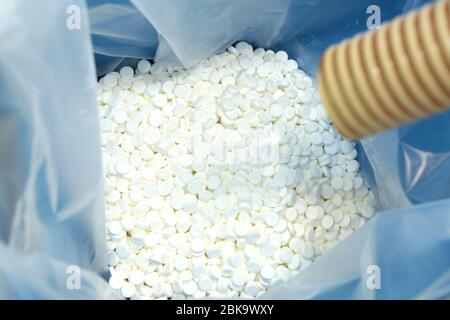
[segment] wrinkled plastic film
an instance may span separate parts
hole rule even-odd
[[[132,58],[153,58],[162,63],[175,63],[186,66],[191,66],[212,55],[221,52],[234,42],[244,40],[256,46],[278,50],[282,49],[287,51],[290,57],[298,61],[300,67],[313,76],[318,65],[320,56],[328,46],[356,33],[366,30],[367,8],[374,3],[370,0],[358,0],[345,5],[339,0],[294,1],[290,0],[276,1],[228,1],[224,0],[206,1],[191,1],[95,0],[88,0],[95,53],[99,56],[97,60],[103,61],[98,67],[99,76],[111,70],[126,56]],[[417,7],[427,0],[381,1],[382,20],[388,20],[402,12]]]
[[[72,292],[61,286],[68,276],[63,266],[76,265],[82,272],[92,272],[91,278],[97,277],[96,283],[103,281],[100,274],[106,271],[107,265],[105,252],[103,190],[98,117],[96,105],[96,78],[89,32],[86,7],[82,1],[53,1],[47,0],[34,3],[24,0],[11,2],[2,9],[0,61],[0,224],[1,228],[0,297],[17,298],[44,298],[58,294],[60,298],[80,297],[82,292]],[[66,26],[70,14],[78,11],[81,15],[79,28],[71,29]],[[57,281],[42,281],[57,278]],[[33,261],[36,265],[26,264]]]
[[[95,48],[98,76],[103,75],[113,70],[123,63],[126,58],[143,59],[149,59],[153,58],[158,44],[158,34],[149,21],[129,1],[117,0],[89,0],[89,17],[92,40]]]

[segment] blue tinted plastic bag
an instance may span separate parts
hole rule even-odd
[[[102,176],[99,131],[96,103],[96,77],[85,7],[82,1],[66,0],[62,1],[44,0],[39,1],[18,0],[14,1],[0,1],[0,212],[0,298],[107,298],[111,292],[100,274],[106,272]],[[71,30],[66,27],[67,11],[71,4],[82,13],[80,29]]]
[[[82,1],[39,1],[41,16],[35,16],[37,4],[17,0],[13,11],[0,20],[0,40],[8,45],[0,47],[0,197],[0,223],[0,297],[47,298],[104,298],[112,295],[106,281],[100,276],[106,267],[104,241],[103,201],[98,124],[95,100],[95,80],[92,58],[95,53],[98,77],[122,64],[131,64],[140,58],[154,58],[159,63],[176,63],[188,66],[221,51],[238,40],[247,40],[255,46],[287,50],[290,56],[296,58],[302,68],[314,75],[321,53],[329,45],[366,28],[367,7],[374,4],[380,6],[382,22],[427,1],[376,1],[360,0],[349,3],[337,0],[290,1],[286,0],[245,1],[231,0],[160,1],[152,0],[88,0],[90,29],[94,46],[93,51],[89,43],[87,20],[82,18],[82,28],[76,31],[64,29],[67,5],[76,3],[86,13]],[[377,198],[381,212],[359,230],[316,261],[289,282],[272,288],[264,298],[440,298],[450,294],[450,199],[450,179],[450,112],[366,139],[359,146],[361,167]],[[79,290],[67,289],[67,279],[73,265],[81,267],[82,286]]]
[[[449,112],[369,138],[359,144],[359,159],[364,176],[371,186],[377,199],[380,209],[403,208],[398,210],[382,212],[348,239],[315,262],[296,278],[269,291],[266,298],[438,298],[450,293],[450,201],[430,202],[450,198],[450,114]],[[293,1],[288,0],[248,1],[208,1],[204,0],[186,1],[129,0],[135,7],[153,26],[145,32],[155,29],[159,35],[159,46],[131,57],[136,58],[154,58],[159,63],[172,63],[190,66],[205,58],[224,50],[236,41],[244,40],[260,47],[285,50],[298,61],[300,67],[314,76],[321,55],[328,46],[356,33],[367,30],[368,8],[373,4],[380,8],[382,22],[390,20],[397,15],[420,6],[429,1],[418,0],[400,1],[382,1],[362,0],[347,2],[336,0]],[[366,284],[373,266],[378,267],[382,275],[381,289],[370,290]],[[133,47],[134,36],[121,38],[118,44]],[[94,43],[96,53],[104,50],[104,39],[98,38]],[[108,55],[116,56],[114,47],[109,46]],[[428,202],[425,206],[411,206]],[[111,71],[100,68],[100,73]],[[94,23],[92,32],[96,33],[96,27]]]

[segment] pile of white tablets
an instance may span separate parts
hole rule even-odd
[[[98,101],[100,111],[106,199],[107,239],[111,277],[110,284],[126,298],[139,299],[171,298],[175,299],[213,297],[226,298],[252,298],[258,296],[280,281],[287,281],[315,259],[359,227],[374,214],[374,199],[360,175],[354,144],[342,138],[331,125],[320,102],[315,84],[284,51],[254,50],[249,44],[241,42],[193,67],[186,69],[140,61],[135,72],[130,66],[109,74],[100,79]]]

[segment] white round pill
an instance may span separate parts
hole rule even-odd
[[[322,197],[327,200],[332,198],[334,194],[334,188],[329,185],[323,185],[322,188]]]
[[[144,92],[146,88],[146,86],[145,82],[141,80],[136,80],[132,85],[132,89],[136,94],[140,94]],[[136,95],[135,97],[133,94],[132,102],[134,102],[130,104],[136,104],[139,100],[139,96]],[[128,101],[130,100],[129,98]]]
[[[344,215],[340,223],[340,225],[342,228],[346,228],[350,225],[351,221],[351,217],[350,219],[349,215],[345,214]]]
[[[136,292],[136,287],[132,284],[128,282],[125,282],[122,287],[121,290],[122,295],[126,298],[130,298],[134,296]]]
[[[273,227],[277,225],[279,221],[279,215],[273,212],[270,212],[265,215],[264,220],[267,225],[271,227]]]
[[[131,283],[136,286],[142,284],[144,281],[144,274],[142,271],[138,270],[133,270],[130,272],[129,279],[130,283]]]
[[[148,120],[149,124],[154,127],[158,127],[163,124],[163,123],[165,120],[164,115],[160,110],[156,109],[155,109],[151,111]]]
[[[192,280],[191,280],[184,283],[183,288],[183,292],[187,295],[189,296],[194,294],[197,290],[198,288],[196,282]]]
[[[123,259],[127,259],[128,258],[130,254],[130,250],[128,246],[125,244],[119,244],[115,249],[115,251],[119,258]]]
[[[246,282],[247,278],[247,274],[241,271],[242,270],[237,270],[237,271],[233,273],[231,280],[232,284],[236,286],[236,287],[240,287],[244,285]]]
[[[116,164],[115,168],[118,174],[124,175],[127,174],[130,168],[128,161],[118,161]]]
[[[306,217],[310,220],[316,220],[320,217],[320,213],[317,206],[311,206],[306,209]]]
[[[263,266],[260,272],[261,277],[265,280],[271,280],[275,275],[275,270],[269,265]]]
[[[248,271],[254,273],[259,273],[262,267],[261,263],[256,259],[251,259],[247,262],[246,266]]]
[[[189,91],[187,87],[183,85],[176,85],[174,89],[174,94],[178,97],[182,98],[186,97]]]
[[[191,243],[191,248],[192,252],[196,253],[200,253],[204,251],[205,249],[205,245],[203,240],[199,239],[194,239]]]
[[[250,225],[248,223],[244,222],[239,222],[235,224],[234,229],[235,234],[240,237],[245,237],[248,233],[250,229]]]
[[[159,82],[155,82],[147,85],[146,91],[148,95],[153,96],[159,93],[161,88],[161,83]]]
[[[332,144],[335,140],[335,138],[330,132],[326,131],[322,134],[323,139],[323,143],[326,145],[328,145]]]
[[[321,145],[323,142],[323,138],[321,134],[319,133],[315,133],[311,135],[311,142],[316,145]]]
[[[354,149],[352,143],[349,141],[345,140],[343,141],[342,141],[340,145],[340,150],[341,148],[342,153],[347,154],[351,152]]]
[[[264,78],[266,77],[272,72],[275,67],[274,63],[270,61],[267,61],[265,62],[257,68],[257,73],[260,77]]]
[[[228,208],[229,202],[229,200],[227,196],[222,194],[216,198],[215,203],[216,208],[222,211],[223,211]]]
[[[198,194],[202,189],[204,187],[202,181],[201,181],[198,179],[193,179],[189,181],[187,185],[187,191],[192,194]]]
[[[283,112],[283,109],[281,105],[277,104],[273,104],[270,108],[270,113],[272,116],[277,118],[281,116]]]
[[[363,205],[361,210],[361,214],[366,218],[371,218],[375,212],[374,208],[368,205]]]
[[[213,175],[211,176],[209,176],[207,182],[207,187],[212,190],[216,190],[221,184],[221,180],[219,176]]]
[[[240,119],[236,121],[236,128],[238,132],[242,135],[244,135],[248,133],[250,131],[251,127],[250,123],[245,119]]]
[[[339,190],[343,188],[344,184],[344,180],[339,176],[334,176],[331,180],[331,185],[335,190]]]
[[[140,60],[137,65],[138,72],[142,74],[147,73],[150,71],[151,67],[151,65],[149,61],[145,60]]]
[[[160,108],[164,107],[167,103],[167,99],[165,95],[159,94],[155,94],[155,95],[152,100],[154,105]]]
[[[114,119],[117,123],[121,124],[127,121],[128,117],[126,113],[124,111],[120,110],[116,110],[113,114]]]
[[[162,87],[163,91],[168,94],[171,94],[175,86],[174,82],[170,80],[166,80],[168,81],[164,81]]]
[[[109,283],[112,288],[117,290],[121,289],[125,281],[124,280],[122,277],[116,275],[112,275],[109,280]]]
[[[117,78],[114,74],[110,73],[104,76],[106,77],[103,78],[103,82],[106,87],[111,88],[116,87],[118,83],[118,79]]]
[[[189,268],[189,262],[187,258],[183,256],[181,256],[177,255],[174,261],[174,266],[177,271],[183,271]]]
[[[293,257],[293,253],[292,252],[289,248],[285,247],[284,246],[281,250],[280,248],[280,259],[282,262],[287,264],[290,263]]]
[[[229,261],[231,266],[235,268],[237,268],[241,266],[245,259],[245,258],[242,252],[238,252],[231,255]]]
[[[120,76],[125,79],[132,79],[134,75],[134,71],[131,67],[125,66],[120,69]]]
[[[287,209],[285,213],[285,217],[288,221],[292,222],[296,221],[296,220],[298,216],[298,211],[295,207],[291,207]]]
[[[288,56],[286,52],[284,51],[279,51],[275,54],[275,58],[280,61],[283,62],[287,62],[288,60]]]
[[[249,296],[254,298],[258,296],[261,292],[262,291],[258,284],[255,282],[251,282],[247,284],[244,290],[244,293]]]
[[[206,276],[202,276],[198,281],[197,284],[199,289],[204,292],[209,292],[209,291],[212,287],[213,286],[213,282],[210,278]]]
[[[117,221],[112,221],[108,223],[108,228],[109,232],[113,235],[116,235],[120,234],[123,230],[122,225]]]
[[[324,229],[328,229],[327,230],[332,228],[334,224],[334,221],[333,216],[329,215],[324,215],[321,220],[321,225]]]
[[[282,188],[286,186],[287,182],[287,178],[284,174],[280,173],[278,173],[273,176],[273,181],[274,183],[277,187]]]
[[[291,59],[289,59],[286,64],[286,67],[288,71],[290,71],[298,69],[298,64],[295,60]]]
[[[169,195],[173,188],[171,181],[163,181],[159,183],[157,187],[158,193],[159,195],[164,197]]]
[[[134,216],[130,215],[126,215],[122,217],[121,222],[123,229],[127,231],[131,231],[135,226],[136,220]]]

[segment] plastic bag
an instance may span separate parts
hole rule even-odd
[[[364,177],[373,189],[380,209],[405,208],[400,210],[387,211],[380,214],[349,238],[315,262],[297,277],[285,284],[270,290],[264,297],[274,298],[438,298],[450,293],[449,219],[450,201],[430,202],[450,198],[450,111],[370,138],[360,143],[358,147],[360,164]],[[237,41],[244,40],[258,47],[286,50],[290,57],[296,58],[301,68],[314,76],[321,55],[328,46],[356,33],[367,30],[366,20],[371,12],[368,8],[375,3],[369,0],[360,0],[345,4],[338,0],[291,1],[238,1],[207,0],[185,1],[129,0],[137,9],[149,21],[159,34],[159,46],[150,50],[145,54],[133,58],[154,58],[159,63],[169,63],[190,66],[205,58],[222,51]],[[406,1],[377,1],[382,21],[387,21],[399,14],[418,7],[429,1],[410,0]],[[370,276],[366,269],[371,266],[378,266],[382,274],[382,290],[368,290],[365,281]],[[133,46],[133,37],[119,40],[120,44]],[[104,50],[103,43],[94,41],[95,51]],[[108,55],[115,55],[114,49],[110,48]],[[431,202],[424,206],[411,205]],[[102,69],[101,73],[111,71]]]
[[[162,1],[158,0],[88,0],[93,38],[100,76],[115,68],[104,68],[104,61],[128,58],[154,58],[159,62],[191,66],[203,59],[222,51],[237,41],[245,40],[257,47],[286,50],[290,57],[294,57],[298,60],[300,68],[312,74],[316,70],[321,53],[331,44],[358,32],[366,30],[367,8],[374,3],[369,0],[357,0],[348,5],[339,0],[249,0],[245,1],[235,0],[189,0]],[[427,1],[419,0],[385,1],[377,1],[380,7],[382,21],[386,21],[406,10],[416,7]],[[154,41],[158,32],[159,42]]]
[[[373,1],[361,0],[346,4],[339,0],[293,1],[184,0],[172,1],[140,0],[123,1],[88,0],[90,27],[94,48],[89,43],[87,22],[83,14],[82,29],[76,30],[63,29],[67,17],[66,8],[72,4],[79,5],[84,14],[86,9],[81,1],[39,1],[39,7],[44,16],[34,16],[37,5],[24,0],[12,2],[5,0],[6,14],[0,21],[0,38],[5,45],[0,48],[0,164],[0,238],[6,244],[0,244],[0,298],[105,298],[113,294],[101,276],[106,267],[104,242],[103,197],[97,113],[95,101],[95,78],[92,61],[94,51],[98,77],[122,64],[131,64],[141,58],[154,58],[159,63],[176,63],[188,66],[222,50],[238,40],[247,40],[255,46],[285,50],[298,61],[301,68],[314,75],[320,55],[327,46],[366,28],[367,8]],[[374,191],[381,209],[402,208],[381,212],[359,230],[309,266],[288,282],[271,288],[264,298],[441,298],[450,294],[450,200],[435,201],[450,197],[450,112],[372,137],[358,146],[362,171]],[[427,1],[379,1],[382,22]],[[73,266],[81,268],[81,289],[68,289],[67,280]],[[23,266],[33,263],[32,271]]]
[[[23,0],[11,1],[0,1],[0,128],[0,298],[104,298],[109,296],[110,290],[100,274],[105,273],[107,260],[105,254],[103,191],[98,117],[96,105],[96,76],[85,6],[82,1],[67,0],[61,1],[44,0],[37,2]],[[76,11],[81,8],[80,29],[68,29],[66,22],[72,9]]]

